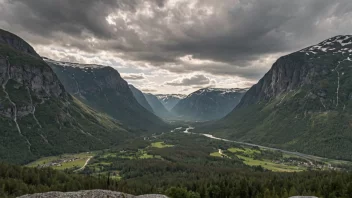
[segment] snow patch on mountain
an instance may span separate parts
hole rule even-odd
[[[326,40],[316,45],[311,46],[300,51],[298,52],[302,52],[309,56],[310,55],[312,55],[308,53],[316,54],[319,53],[341,53],[343,54],[348,53],[352,53],[352,50],[350,49],[352,46],[352,35],[341,35]]]
[[[45,57],[42,57],[45,62],[52,63],[60,66],[67,67],[74,67],[81,68],[86,70],[88,70],[84,72],[89,72],[90,69],[95,68],[103,68],[108,66],[99,65],[95,64],[87,64],[73,63],[60,61],[56,61]]]

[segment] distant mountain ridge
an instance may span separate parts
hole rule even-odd
[[[216,88],[205,88],[194,92],[190,94],[186,97],[178,102],[177,104],[171,111],[181,119],[189,120],[194,121],[203,121],[214,120],[219,119],[223,117],[233,110],[240,101],[247,89],[242,89],[234,88],[230,89]]]
[[[156,95],[155,95],[165,107],[166,109],[170,111],[179,101],[187,96],[188,95],[178,94],[158,94]]]
[[[116,119],[126,126],[130,128],[143,133],[148,131],[154,133],[168,128],[166,123],[138,103],[126,81],[124,80],[116,70],[109,66],[93,65],[80,64],[76,63],[61,62],[48,59],[44,59],[53,69],[67,90],[73,95],[79,99],[84,103],[99,111],[107,114]]]
[[[279,58],[272,67],[257,84],[250,88],[234,111],[208,129],[216,133],[233,139],[267,145],[326,157],[351,160],[352,138],[352,35],[333,37],[318,44]]]

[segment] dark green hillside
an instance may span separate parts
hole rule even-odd
[[[219,135],[228,137],[233,139],[277,147],[333,158],[352,160],[352,60],[352,36],[337,36],[319,44],[280,58],[266,75],[245,94],[237,108],[225,118],[216,123],[211,130]]]
[[[100,112],[105,113],[116,119],[125,125],[139,133],[148,133],[163,132],[168,129],[168,125],[151,112],[138,103],[129,87],[127,82],[120,76],[119,72],[111,67],[96,65],[87,65],[72,63],[54,61],[49,59],[44,59],[52,68],[68,92],[87,105]]]
[[[155,95],[148,93],[144,93],[144,95],[147,101],[150,105],[154,113],[161,118],[166,119],[173,119],[175,116],[169,111],[165,108],[165,107]]]
[[[24,41],[19,39],[17,36],[9,37],[10,33],[1,31],[0,35],[4,33],[11,42],[5,42],[0,39],[0,81],[1,85],[0,96],[0,160],[17,163],[25,163],[42,156],[55,155],[67,152],[78,152],[105,148],[111,145],[115,145],[130,135],[121,125],[112,119],[104,115],[99,114],[86,106],[68,94],[50,67],[39,57],[34,53],[28,49],[33,49]],[[20,47],[11,45],[16,44],[21,43]]]
[[[136,99],[140,105],[141,105],[150,112],[154,113],[153,109],[152,108],[146,99],[143,93],[132,85],[130,83],[129,87],[133,94]]]

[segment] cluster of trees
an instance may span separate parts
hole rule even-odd
[[[249,167],[243,164],[241,160],[234,157],[232,159],[226,158],[212,157],[208,154],[219,148],[224,148],[234,146],[230,143],[209,140],[205,138],[195,136],[191,138],[187,137],[181,137],[176,135],[168,135],[163,141],[176,146],[162,149],[154,148],[149,148],[148,153],[156,156],[160,156],[162,159],[136,159],[132,160],[118,157],[104,158],[102,162],[109,161],[109,165],[103,166],[101,171],[106,172],[119,170],[119,174],[124,178],[117,183],[117,190],[133,194],[159,193],[168,195],[173,198],[186,197],[192,198],[197,197],[207,198],[230,197],[242,197],[240,198],[252,197],[265,198],[286,197],[298,195],[307,195],[321,197],[352,197],[352,174],[347,172],[321,171],[311,171],[296,173],[276,173],[266,170],[261,167]],[[90,174],[94,173],[94,169],[87,169],[85,174]],[[275,159],[277,158],[276,153],[267,153]],[[130,145],[128,149],[138,149]],[[97,158],[95,162],[99,164],[99,158]],[[137,144],[139,149],[143,144]]]
[[[239,197],[243,198],[250,197],[258,197],[262,198],[269,197],[286,197],[298,195],[306,195],[322,197],[352,197],[352,174],[343,172],[331,172],[315,171],[296,173],[276,173],[260,170],[252,170],[245,168],[235,168],[217,167],[210,164],[196,165],[192,164],[163,162],[155,159],[135,161],[133,164],[128,161],[120,166],[124,166],[121,173],[124,179],[118,183],[118,190],[134,194],[155,193],[165,193],[171,195],[183,194],[189,192],[191,192],[205,198],[230,197]],[[178,187],[177,189],[169,190],[174,187]],[[172,196],[175,197],[183,197],[181,196]]]
[[[171,135],[161,141],[177,146],[162,149],[146,147],[151,142],[139,141],[134,141],[118,149],[128,150],[130,151],[145,148],[149,154],[160,157],[149,159],[134,159],[120,158],[117,150],[117,156],[95,158],[91,160],[92,164],[87,167],[82,174],[76,174],[65,171],[56,171],[49,168],[40,169],[28,168],[0,163],[0,197],[12,197],[27,194],[50,191],[71,191],[95,189],[105,189],[118,191],[136,195],[152,193],[164,194],[174,198],[225,198],[229,197],[252,198],[278,198],[299,195],[305,195],[330,198],[341,197],[352,197],[352,172],[324,171],[310,171],[295,173],[277,173],[268,171],[260,167],[250,167],[243,164],[241,160],[236,158],[227,158],[213,157],[208,154],[219,148],[233,146],[228,143],[221,143],[197,136],[193,138]],[[117,172],[121,176],[121,180],[116,179],[112,174]],[[98,169],[94,164],[101,164]]]
[[[21,195],[52,191],[73,191],[95,189],[106,189],[117,190],[117,186],[115,181],[109,181],[104,177],[96,177],[85,175],[74,174],[62,171],[56,171],[50,168],[39,169],[23,167],[15,165],[11,165],[3,163],[0,163],[0,197],[16,197]]]
[[[120,181],[113,180],[108,177],[96,177],[85,175],[81,175],[48,169],[42,169],[28,168],[5,164],[0,164],[0,197],[14,197],[26,194],[51,191],[73,191],[95,189],[106,189],[120,191],[133,194],[159,193],[168,195],[173,198],[198,198],[202,197],[206,198],[239,197],[244,198],[248,197],[271,198],[287,197],[297,195],[310,195],[329,198],[342,197],[351,197],[352,193],[352,174],[340,172],[313,172],[291,173],[277,173],[258,171],[253,171],[246,169],[238,169],[235,171],[227,168],[208,170],[204,164],[204,171],[200,166],[198,171],[191,167],[181,163],[172,165],[165,163],[160,163],[160,160],[151,159],[147,160],[133,161],[136,163],[125,163],[126,166],[122,174],[127,178]]]

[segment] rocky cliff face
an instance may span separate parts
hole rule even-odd
[[[15,49],[19,51],[23,52],[36,57],[40,57],[33,48],[33,47],[29,45],[29,44],[19,37],[9,32],[0,29],[0,43],[10,46]]]
[[[87,150],[95,148],[104,148],[103,139],[110,139],[103,136],[109,136],[117,139],[118,135],[127,134],[117,123],[112,120],[106,119],[96,113],[77,101],[68,94],[55,74],[49,66],[42,60],[28,43],[13,34],[0,30],[0,82],[1,86],[0,95],[0,160],[20,163],[27,162],[41,156],[57,154],[65,152],[74,152]],[[109,126],[102,124],[103,122],[110,125]]]
[[[172,110],[172,112],[180,117],[180,119],[198,121],[203,121],[219,119],[223,117],[233,110],[240,101],[242,97],[246,91],[246,89],[228,89],[208,88],[204,88],[192,93],[185,98],[179,101],[176,106]]]
[[[274,64],[267,74],[255,85],[250,89],[244,97],[238,108],[259,102],[268,101],[279,97],[283,94],[299,89],[305,86],[311,88],[311,97],[317,96],[317,98],[331,102],[336,104],[337,107],[341,100],[349,100],[349,89],[346,90],[338,89],[341,83],[345,83],[352,59],[352,35],[334,37],[315,45],[294,53],[280,58]],[[337,98],[337,91],[339,91],[338,95],[343,95],[346,96]],[[328,100],[328,96],[332,97]],[[334,105],[328,105],[332,107]]]
[[[56,61],[48,59],[44,59],[53,69],[61,81],[68,92],[73,95],[86,104],[98,111],[109,115],[137,132],[149,131],[153,133],[163,130],[168,126],[159,118],[140,105],[135,98],[127,83],[116,70],[111,67],[98,65],[88,65]]]
[[[168,198],[167,196],[154,194],[146,195],[135,196],[133,195],[123,193],[104,190],[86,190],[88,191],[70,192],[55,192],[41,193],[30,195],[25,195],[18,198]]]
[[[34,112],[36,106],[41,103],[44,103],[46,99],[53,97],[56,98],[67,98],[67,95],[64,90],[60,82],[52,72],[50,68],[46,67],[40,68],[18,63],[17,60],[10,56],[4,54],[0,54],[0,82],[2,87],[3,97],[3,102],[7,101],[11,105],[4,105],[0,106],[0,114],[9,118],[15,119],[16,115],[14,114],[18,114],[18,117],[25,116]],[[8,92],[14,91],[13,89],[21,90],[27,93],[27,102],[23,101],[22,100],[20,104],[16,104],[17,96],[11,98]],[[32,99],[35,98],[35,101]]]
[[[153,109],[152,108],[148,102],[147,101],[143,93],[132,85],[129,85],[129,87],[133,94],[136,99],[140,105],[141,105],[150,112],[154,113]]]
[[[329,157],[347,159],[351,160],[351,155],[345,151],[352,150],[352,127],[351,123],[352,117],[352,41],[352,35],[333,37],[318,44],[280,58],[275,63],[265,76],[245,94],[240,103],[227,117],[217,123],[222,129],[222,133],[234,138],[298,151]]]

